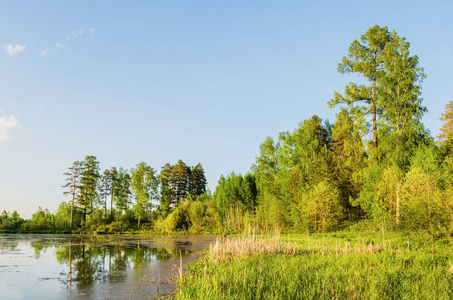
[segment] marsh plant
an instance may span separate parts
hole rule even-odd
[[[245,237],[220,238],[213,242],[203,258],[189,267],[188,271],[180,281],[179,290],[176,295],[177,299],[449,299],[453,296],[452,251],[448,241],[434,245],[417,240],[412,243],[408,237],[392,234],[387,238],[378,233],[365,237],[352,233],[345,236],[331,235],[316,236],[298,235],[249,236]]]

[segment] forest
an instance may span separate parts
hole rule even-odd
[[[93,233],[147,232],[155,234],[189,233],[194,234],[220,234],[239,233],[250,226],[267,233],[276,229],[290,233],[323,233],[342,230],[379,230],[426,231],[431,237],[451,238],[453,225],[453,100],[445,104],[444,112],[439,118],[444,122],[439,134],[434,138],[421,121],[427,111],[422,99],[422,84],[426,76],[417,56],[410,53],[410,43],[394,31],[375,25],[350,45],[349,50],[337,67],[339,73],[356,75],[356,81],[346,85],[343,92],[332,92],[333,96],[326,104],[337,112],[333,124],[316,115],[300,122],[298,127],[290,131],[281,132],[276,138],[267,137],[259,147],[259,155],[247,174],[229,174],[220,178],[214,192],[208,191],[202,163],[190,167],[180,160],[174,166],[168,163],[158,171],[143,161],[128,169],[113,167],[106,170],[100,170],[98,158],[91,155],[72,163],[62,177],[65,198],[55,213],[41,208],[28,220],[22,219],[17,212],[3,212],[0,216],[0,230],[6,232],[58,232]]]

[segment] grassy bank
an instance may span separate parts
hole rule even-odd
[[[451,244],[447,241],[429,242],[424,236],[412,237],[395,234],[338,233],[326,235],[296,235],[274,236],[270,238],[250,237],[242,239],[228,239],[218,240],[200,261],[190,266],[180,283],[177,299],[359,299],[453,299],[453,268],[450,263],[453,257]]]

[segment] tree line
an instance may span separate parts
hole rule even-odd
[[[64,175],[66,176],[65,195],[69,196],[70,211],[69,228],[85,226],[88,221],[95,219],[104,224],[110,223],[116,220],[118,222],[122,219],[135,220],[139,229],[141,224],[159,216],[167,216],[171,209],[175,209],[177,205],[189,199],[195,200],[205,192],[207,183],[202,165],[188,166],[181,159],[174,165],[167,164],[161,168],[160,174],[145,162],[141,162],[129,170],[122,168],[113,167],[101,173],[99,162],[95,156],[87,156],[83,161],[75,161]]]
[[[61,205],[54,217],[55,223],[65,214],[68,228],[127,224],[139,229],[143,223],[156,232],[172,232],[180,230],[192,232],[239,232],[249,223],[265,230],[279,228],[290,231],[325,232],[349,227],[383,229],[427,230],[433,235],[452,236],[453,221],[453,100],[446,104],[444,113],[439,117],[444,123],[436,140],[420,121],[427,110],[422,103],[422,83],[426,76],[417,56],[410,53],[410,44],[393,30],[375,25],[350,45],[347,55],[343,57],[337,68],[340,74],[355,74],[362,78],[359,82],[352,82],[346,85],[343,93],[335,92],[327,104],[331,109],[338,109],[334,123],[324,121],[317,115],[302,121],[294,131],[282,131],[276,139],[269,137],[260,145],[259,153],[249,173],[244,175],[232,173],[220,178],[214,193],[206,190],[206,180],[201,164],[191,167],[180,160],[176,165],[165,164],[159,174],[144,162],[129,170],[112,168],[100,174],[99,163],[95,156],[88,156],[82,161],[74,162],[66,174],[65,194],[71,199]]]
[[[395,32],[376,25],[352,43],[347,54],[338,65],[338,73],[356,74],[365,79],[365,83],[350,82],[342,93],[336,92],[327,105],[332,108],[340,108],[334,123],[324,122],[316,115],[300,123],[298,128],[292,132],[281,132],[277,140],[268,137],[260,147],[260,154],[252,168],[256,177],[259,191],[257,215],[260,224],[292,229],[324,232],[341,228],[361,220],[369,220],[369,224],[385,228],[425,229],[434,234],[450,235],[453,228],[452,147],[453,101],[447,104],[441,119],[445,122],[437,142],[420,121],[427,109],[422,105],[421,84],[426,76],[417,56],[409,53],[409,43]]]

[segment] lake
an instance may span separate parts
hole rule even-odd
[[[17,234],[0,234],[0,299],[121,299],[125,298],[148,299],[160,295],[167,295],[176,289],[174,278],[178,275],[178,269],[181,254],[183,266],[197,259],[201,250],[208,248],[210,243],[217,238],[213,236],[155,237],[113,236],[108,235],[96,236]]]

